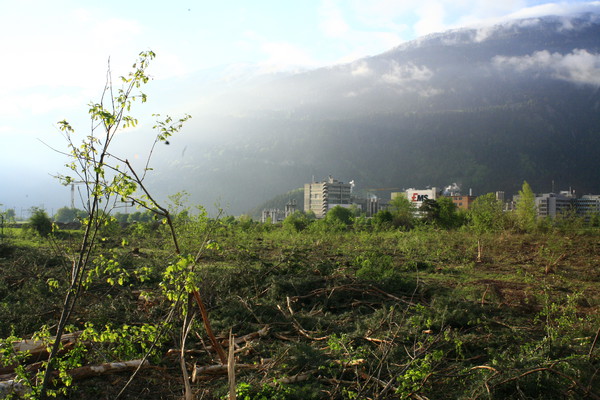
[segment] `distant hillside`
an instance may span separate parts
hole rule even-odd
[[[175,167],[178,180],[157,176],[164,189],[171,193],[185,188],[199,203],[212,204],[216,198],[233,214],[240,214],[276,195],[300,187],[314,176],[320,179],[330,174],[343,181],[355,180],[358,190],[370,187],[422,187],[428,185],[442,187],[455,181],[478,194],[498,190],[514,193],[526,179],[536,191],[549,191],[553,180],[558,188],[574,187],[579,193],[600,192],[600,169],[598,163],[600,144],[600,17],[594,13],[573,17],[552,17],[515,21],[492,27],[458,30],[426,37],[404,44],[385,53],[346,64],[243,86],[214,100],[215,110],[221,105],[221,111],[195,116],[187,140],[185,158],[163,161],[168,174]]]
[[[255,218],[260,218],[262,215],[262,211],[266,209],[268,210],[273,209],[285,210],[285,206],[290,202],[294,202],[296,205],[296,210],[302,211],[304,208],[304,188],[299,188],[287,192],[283,194],[278,195],[254,208],[248,211],[247,214]]]

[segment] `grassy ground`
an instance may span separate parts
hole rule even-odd
[[[197,272],[200,290],[208,308],[213,329],[225,340],[231,331],[236,338],[261,331],[236,347],[238,397],[243,399],[400,398],[564,399],[597,398],[600,393],[600,344],[593,344],[600,325],[600,233],[592,231],[560,233],[519,234],[507,232],[483,236],[483,262],[476,263],[477,238],[470,232],[425,230],[379,232],[293,233],[280,229],[225,227],[214,234]],[[151,233],[137,236],[121,230],[102,249],[123,267],[124,285],[111,285],[104,278],[93,279],[72,319],[73,329],[82,329],[87,321],[95,326],[139,326],[164,320],[170,309],[159,288],[160,274],[174,257],[173,252]],[[61,238],[56,245],[37,239],[22,240],[16,233],[0,245],[0,335],[28,337],[45,324],[52,327],[58,318],[69,261],[57,248],[69,248],[72,236]],[[149,369],[142,370],[123,398],[181,398],[183,387],[178,358],[168,351],[180,347],[177,318],[163,339]],[[129,378],[129,374],[117,374],[80,381],[64,396],[72,398],[113,398]],[[186,343],[188,370],[220,364],[216,354],[210,350],[203,325],[197,318]],[[210,374],[198,371],[192,386],[199,399],[227,398],[227,373]],[[85,362],[111,361],[136,356],[141,350],[103,344],[88,350]],[[147,278],[141,283],[132,272],[146,267]],[[48,279],[57,279],[61,286],[53,288]],[[194,233],[188,236],[191,249]]]

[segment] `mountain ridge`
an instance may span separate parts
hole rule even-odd
[[[167,172],[176,171],[182,182],[194,182],[198,190],[191,193],[193,201],[210,205],[219,197],[233,214],[240,214],[277,195],[301,186],[313,176],[319,179],[331,175],[345,181],[356,180],[358,190],[367,187],[404,187],[445,186],[454,181],[480,194],[498,189],[514,194],[526,179],[536,191],[548,191],[552,181],[563,187],[573,186],[580,192],[600,192],[600,171],[596,162],[600,141],[600,15],[589,13],[572,18],[550,17],[514,21],[488,29],[485,40],[457,44],[459,38],[477,38],[477,29],[467,28],[421,38],[378,55],[362,58],[350,63],[328,67],[251,85],[220,98],[224,105],[221,115],[202,116],[192,125],[193,135],[186,144],[190,148],[184,160],[165,160]],[[178,182],[158,177],[165,188],[176,192]]]

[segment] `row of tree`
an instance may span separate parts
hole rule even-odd
[[[57,210],[53,217],[53,222],[66,223],[72,223],[81,221],[81,219],[87,217],[87,212],[76,208],[63,207]],[[152,220],[154,214],[150,211],[136,211],[131,213],[125,213],[117,212],[111,215],[116,219],[117,222],[122,223],[148,222]]]
[[[284,229],[297,232],[309,229],[317,231],[341,231],[351,229],[389,230],[393,229],[409,230],[419,226],[426,226],[442,229],[456,229],[467,227],[479,234],[507,229],[523,232],[530,232],[568,223],[572,226],[574,222],[582,224],[582,220],[566,215],[553,220],[538,218],[535,202],[535,195],[528,183],[524,182],[520,191],[514,212],[505,212],[502,205],[493,192],[480,196],[475,200],[469,210],[460,210],[449,197],[441,197],[435,200],[425,200],[418,209],[406,197],[397,197],[392,200],[388,208],[377,213],[371,218],[367,218],[358,208],[346,208],[339,206],[332,208],[323,219],[318,220],[313,213],[298,211],[287,217],[283,222]],[[81,221],[86,215],[85,211],[72,208],[62,207],[51,219],[43,209],[33,209],[29,222],[30,226],[44,237],[51,231],[52,222],[69,223]],[[132,213],[112,212],[110,220],[117,224],[156,223],[156,214],[150,211],[137,211]],[[249,229],[258,225],[249,217],[244,215],[240,217],[222,217],[220,223],[226,225],[237,226],[242,229]],[[187,211],[175,214],[178,221],[184,222],[191,217]]]
[[[298,211],[286,218],[283,222],[284,227],[297,231],[301,231],[308,228],[315,229],[346,229],[352,226],[357,228],[367,226],[377,230],[394,229],[410,230],[420,225],[431,226],[442,229],[456,229],[467,225],[478,233],[491,232],[507,228],[525,232],[529,232],[548,225],[548,221],[538,219],[534,193],[528,183],[524,182],[520,191],[515,211],[507,214],[503,209],[503,205],[496,197],[494,193],[479,196],[474,202],[469,210],[459,210],[450,197],[441,197],[435,200],[425,200],[418,209],[406,197],[397,197],[392,200],[388,208],[377,213],[371,219],[367,218],[357,208],[346,208],[339,206],[332,208],[322,220],[316,220],[313,214]]]

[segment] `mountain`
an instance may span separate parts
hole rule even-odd
[[[356,188],[445,186],[454,181],[478,194],[499,190],[514,193],[526,179],[536,192],[549,191],[554,183],[557,188],[571,187],[579,193],[600,193],[600,15],[590,13],[568,17],[553,16],[511,21],[493,26],[455,30],[428,36],[401,45],[385,53],[346,64],[253,82],[248,80],[208,99],[198,95],[198,107],[179,147],[160,160],[161,172],[153,178],[168,194],[184,189],[191,193],[192,200],[208,206],[217,201],[232,214],[240,214],[274,196],[302,186],[313,178],[321,179],[329,175],[344,181],[355,180]]]

